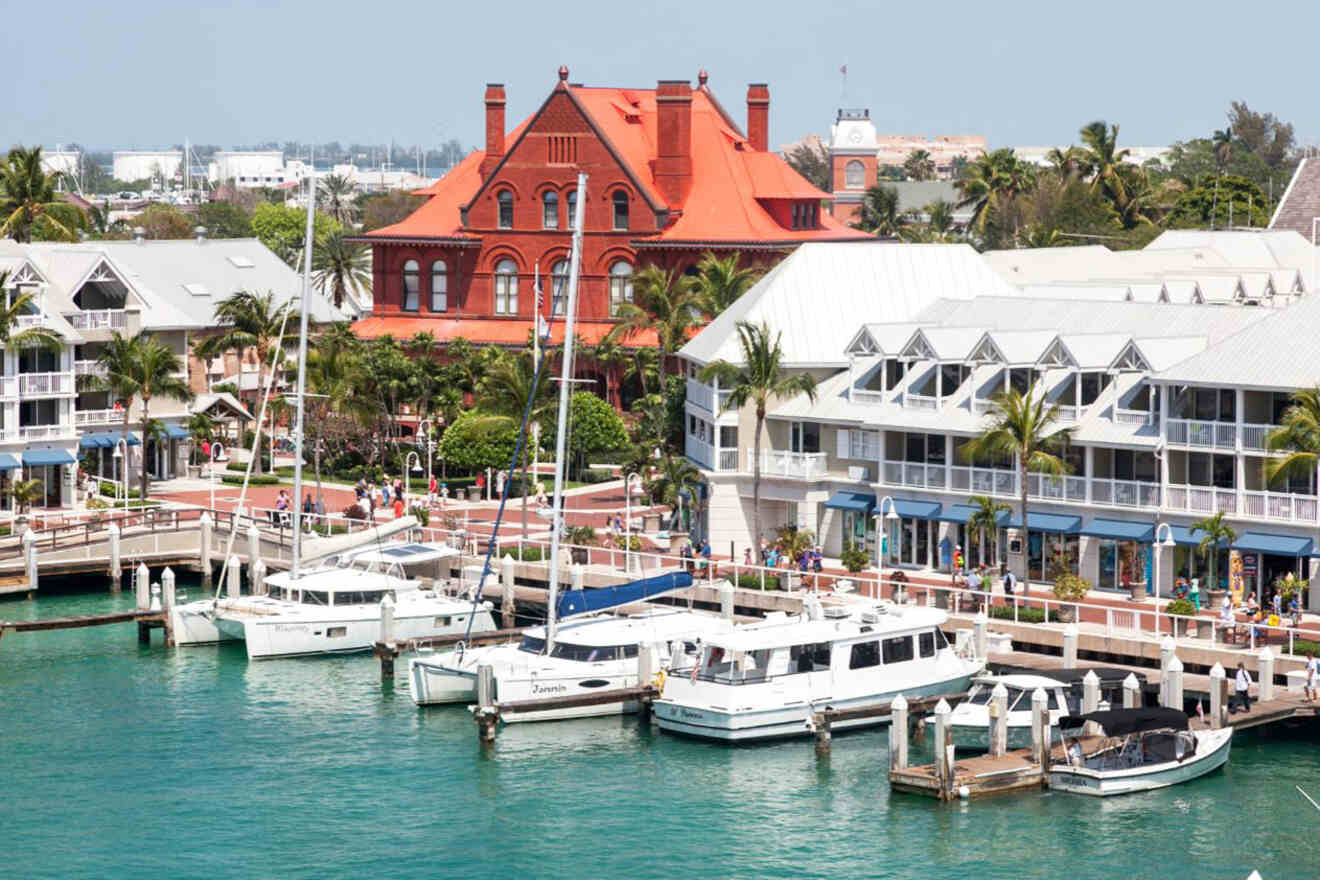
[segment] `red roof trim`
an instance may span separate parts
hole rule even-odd
[[[464,247],[479,247],[483,241],[480,237],[426,236],[377,236],[369,233],[361,236],[345,237],[345,241],[357,244],[369,244],[402,245],[413,244],[448,245]]]

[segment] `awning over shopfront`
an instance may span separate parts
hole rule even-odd
[[[171,439],[183,439],[189,437],[190,435],[187,429],[177,424],[167,424],[165,427],[166,434]]]
[[[846,490],[841,490],[833,494],[825,503],[824,507],[865,514],[869,514],[874,508],[876,501],[876,496],[869,494]]]
[[[1029,510],[1028,517],[1028,527],[1030,531],[1036,531],[1056,533],[1076,534],[1080,532],[1081,520],[1079,516],[1033,512]],[[1004,524],[1011,528],[1021,528],[1021,514],[1015,514]]]
[[[93,433],[83,434],[80,439],[80,445],[82,449],[97,448],[113,448],[120,442],[121,434],[117,432],[112,433]],[[127,445],[132,446],[140,445],[140,439],[130,432],[127,436]]]
[[[15,456],[5,453],[0,453],[0,472],[14,470],[20,468],[21,464]]]
[[[942,521],[961,524],[966,524],[970,519],[980,508],[969,505],[956,504],[950,506],[937,517]],[[1010,515],[1008,511],[1001,511],[996,515],[997,522],[1001,527],[1006,523]]]
[[[1312,555],[1314,543],[1311,538],[1255,532],[1245,532],[1231,545],[1234,550],[1296,557]]]
[[[1081,534],[1091,536],[1123,541],[1133,541],[1143,543],[1153,543],[1155,526],[1148,522],[1136,522],[1099,518],[1094,518],[1081,529]]]
[[[66,450],[59,449],[57,450],[32,450],[24,451],[22,455],[24,467],[69,464],[76,462],[74,456]]]
[[[1192,530],[1189,526],[1174,525],[1170,525],[1171,536],[1176,545],[1185,546],[1199,546],[1201,540],[1204,536],[1203,532]]]
[[[899,517],[917,519],[939,519],[942,507],[941,503],[897,498],[892,500],[893,506]],[[884,509],[876,511],[882,516],[888,514],[889,510],[888,504],[883,504]]]

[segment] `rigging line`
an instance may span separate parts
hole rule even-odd
[[[237,535],[237,516],[243,505],[255,462],[261,454],[261,427],[264,422],[276,373],[276,365],[283,351],[283,339],[291,310],[286,306],[283,311],[279,334],[271,355],[271,365],[254,432],[253,445],[238,501],[234,509],[230,532],[222,562],[226,571]],[[224,583],[224,577],[217,580],[214,598],[218,599]],[[272,453],[271,469],[274,473],[274,458]],[[240,362],[240,387],[242,371]]]

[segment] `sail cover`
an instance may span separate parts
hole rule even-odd
[[[571,616],[600,611],[642,600],[663,593],[692,586],[693,578],[690,572],[672,572],[612,587],[566,591],[559,595],[555,613],[560,620]]]

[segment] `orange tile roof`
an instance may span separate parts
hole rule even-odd
[[[444,342],[460,337],[472,343],[523,346],[527,345],[532,328],[532,320],[382,316],[373,316],[359,320],[352,325],[352,331],[359,338],[372,339],[389,335],[401,341],[421,332],[429,332],[439,341]],[[597,344],[615,325],[610,322],[578,322],[575,326],[575,334],[588,344]],[[654,333],[646,332],[623,342],[626,347],[654,347],[658,344]],[[557,321],[551,326],[551,342],[556,345],[563,342],[565,323]]]
[[[779,224],[759,199],[827,199],[831,196],[806,181],[775,153],[754,151],[705,86],[694,89],[691,110],[692,187],[676,221],[656,235],[642,237],[660,245],[666,242],[738,243],[762,242],[787,244],[810,240],[871,239],[870,235],[848,227],[825,212],[820,213],[820,229],[795,231]],[[651,168],[657,153],[657,107],[655,89],[565,86],[631,173],[648,201],[655,207],[669,207],[653,180]],[[371,237],[474,237],[461,226],[460,210],[481,188],[479,169],[485,152],[476,150],[435,183],[414,193],[430,197],[427,202],[405,220],[367,234]],[[535,116],[523,120],[506,138],[511,150]]]

